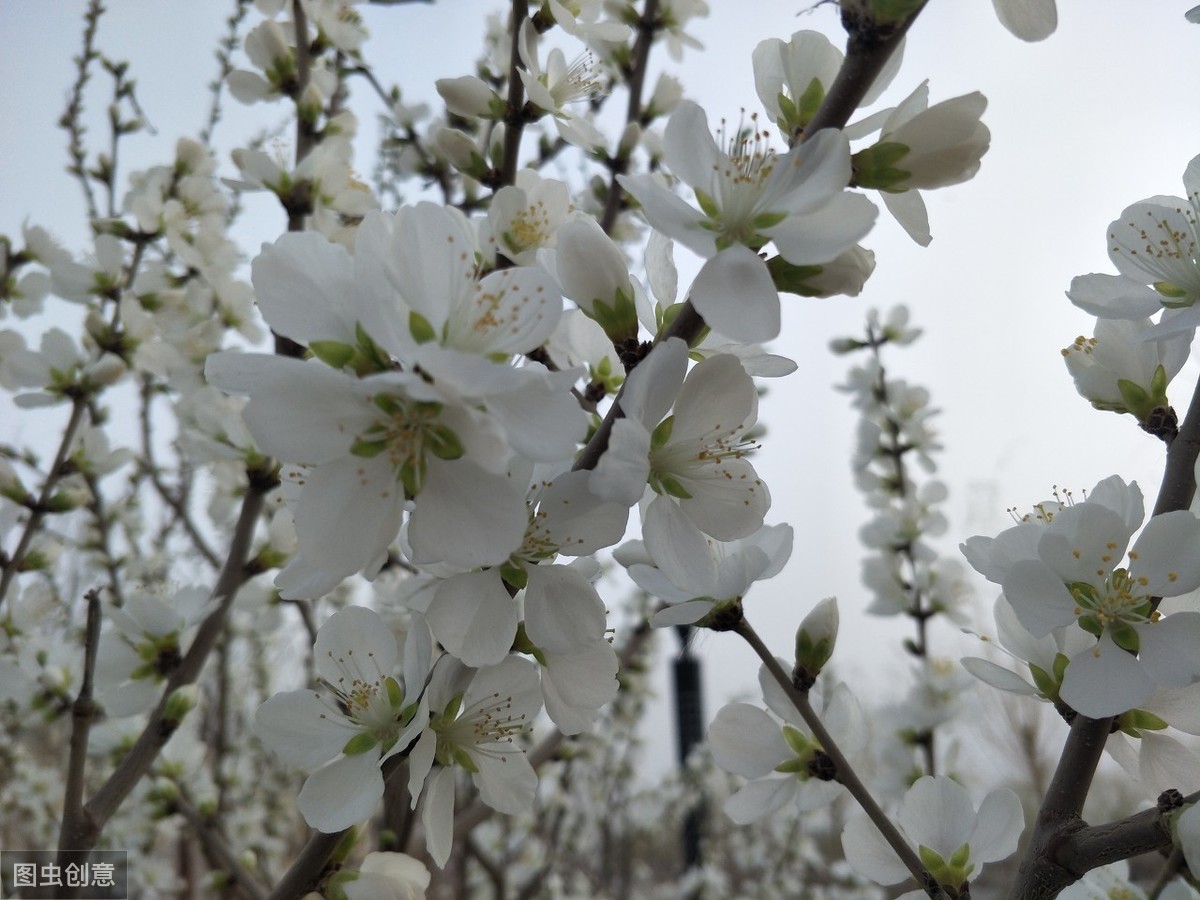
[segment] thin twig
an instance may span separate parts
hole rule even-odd
[[[65,474],[68,457],[88,402],[81,393],[73,397],[70,415],[54,460],[48,472],[40,495],[30,508],[30,514],[14,552],[3,563],[0,575],[0,603],[1,605],[32,543],[34,537],[48,512],[54,489]]]
[[[90,0],[84,15],[83,45],[80,55],[75,58],[77,73],[69,97],[67,107],[59,121],[60,126],[66,130],[69,136],[68,153],[71,161],[66,170],[77,178],[83,191],[88,220],[97,218],[99,214],[87,171],[87,154],[83,139],[86,129],[82,122],[84,108],[83,92],[91,76],[91,65],[98,55],[94,48],[94,41],[99,19],[105,10],[101,0]]]
[[[145,728],[115,770],[86,805],[80,823],[67,838],[74,849],[93,848],[104,826],[150,768],[163,747],[173,734],[178,723],[165,720],[165,712],[169,699],[177,689],[195,682],[224,629],[229,610],[245,577],[246,561],[249,555],[255,527],[262,511],[266,492],[274,486],[273,480],[253,473],[230,544],[228,558],[213,590],[213,597],[219,605],[201,624],[184,658],[168,680],[159,703],[150,715]]]
[[[171,801],[173,807],[191,826],[211,867],[222,872],[228,880],[226,887],[237,891],[251,900],[267,900],[267,889],[243,867],[230,847],[209,818],[200,813],[190,801],[181,784],[176,783],[177,794]]]
[[[919,886],[933,900],[945,897],[945,893],[934,877],[928,872],[915,852],[881,808],[859,777],[826,728],[805,694],[794,686],[790,677],[746,620],[742,618],[732,630],[747,641],[805,721],[823,751],[833,762],[837,773],[836,778],[850,793],[863,809],[900,860],[913,876]]]
[[[629,99],[626,114],[626,124],[640,124],[642,116],[642,100],[650,49],[656,35],[663,25],[658,18],[659,0],[647,0],[638,21],[638,35],[631,56],[630,69],[627,80]],[[619,151],[619,155],[612,160],[608,191],[603,212],[599,221],[606,234],[612,232],[622,207],[623,190],[617,180],[617,176],[624,173],[628,166],[628,155]]]
[[[520,37],[522,26],[528,17],[528,0],[512,0],[512,7],[509,84],[505,117],[504,154],[503,164],[496,190],[502,186],[515,184],[521,140],[525,123],[523,111],[524,101],[524,87],[519,74],[521,66]]]

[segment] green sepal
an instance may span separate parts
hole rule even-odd
[[[350,453],[361,458],[374,458],[384,452],[388,446],[388,442],[386,439],[374,440],[369,440],[363,437],[357,437],[350,447]]]
[[[918,855],[922,863],[927,870],[936,877],[942,871],[946,868],[946,862],[937,852],[924,845],[920,845],[918,849]]]
[[[1168,723],[1159,717],[1145,710],[1133,709],[1122,713],[1118,718],[1118,725],[1121,731],[1134,738],[1141,738],[1141,731],[1160,731],[1168,727]]]
[[[524,622],[520,622],[518,625],[512,648],[515,652],[537,656],[538,652],[538,648],[533,644],[532,640],[528,637]]]
[[[820,265],[795,265],[788,262],[779,255],[767,260],[767,268],[774,285],[778,291],[803,296],[820,296],[823,292],[811,283],[811,279],[817,278],[825,269]]]
[[[1165,298],[1172,300],[1186,301],[1188,297],[1188,293],[1186,289],[1169,282],[1161,281],[1163,282],[1155,282],[1152,286],[1155,291]],[[1191,301],[1171,304],[1163,302],[1163,305],[1169,308],[1179,308],[1192,305]]]
[[[437,334],[431,323],[422,315],[415,311],[410,311],[408,325],[410,333],[415,341],[419,344],[423,344],[436,340]]]
[[[616,394],[624,380],[624,374],[614,372],[611,358],[605,355],[597,365],[589,367],[589,378],[591,382],[602,385],[607,395]]]
[[[452,721],[457,718],[461,710],[464,697],[463,693],[460,693],[451,698],[444,709],[442,715],[447,720]]]
[[[1163,365],[1159,364],[1153,373],[1150,385],[1150,396],[1160,405],[1167,405],[1166,400],[1166,390],[1169,380],[1165,369]]]
[[[818,78],[814,77],[804,91],[795,102],[795,120],[794,124],[803,127],[807,126],[825,99],[826,93],[824,86]]]
[[[788,214],[781,212],[767,212],[759,215],[754,218],[751,223],[757,232],[774,226],[785,220]]]
[[[697,202],[701,210],[711,219],[719,219],[720,215],[720,210],[710,196],[704,192],[697,189],[694,191]]]
[[[508,561],[503,564],[500,569],[501,577],[505,583],[518,590],[525,588],[528,582],[528,574],[526,570],[523,566]]]
[[[344,746],[342,751],[344,755],[349,756],[360,755],[372,749],[378,742],[378,738],[369,732],[364,731],[357,734],[350,738]]]
[[[433,424],[425,432],[426,445],[434,456],[440,459],[449,460],[459,459],[464,455],[465,449],[461,441],[449,427],[439,424]]]
[[[802,629],[797,633],[795,663],[814,675],[818,674],[831,657],[835,644],[827,636],[814,643],[809,633]]]
[[[637,313],[631,288],[618,287],[610,301],[593,298],[589,309],[581,306],[581,310],[600,325],[611,341],[617,343],[636,338],[638,327]]]
[[[462,768],[466,771],[472,774],[478,773],[478,767],[467,753],[464,748],[456,746],[452,751],[452,759],[454,764]]]
[[[814,741],[794,726],[784,724],[782,731],[783,736],[790,749],[799,757],[807,759],[815,745]]]
[[[1065,676],[1065,672],[1070,660],[1066,655],[1060,652],[1056,654],[1053,664],[1053,672],[1056,685],[1061,685]]]
[[[957,850],[956,850],[949,861],[949,865],[955,869],[961,869],[968,863],[970,856],[970,847],[969,843],[965,843]]]
[[[1081,615],[1077,620],[1080,627],[1084,630],[1098,638],[1103,634],[1104,626],[1095,615]]]
[[[808,761],[800,758],[793,758],[777,765],[773,771],[783,774],[793,774],[805,776],[805,780],[807,780],[808,766]]]
[[[358,353],[354,361],[354,367],[357,374],[361,376],[373,372],[384,371],[392,368],[392,362],[388,356],[375,342],[360,324],[356,322],[355,331]]]
[[[670,415],[663,419],[654,429],[651,435],[650,446],[651,452],[660,449],[668,443],[673,430],[674,416]]]
[[[670,476],[656,478],[657,486],[667,495],[679,499],[691,499],[692,495],[686,490],[678,480]]]
[[[329,366],[339,370],[345,367],[354,359],[356,352],[355,348],[342,342],[329,340],[317,340],[309,343],[309,348],[317,359]]]
[[[1114,642],[1119,647],[1132,653],[1137,653],[1140,645],[1139,635],[1136,629],[1128,623],[1123,621],[1117,621],[1109,625],[1108,631]]]
[[[1124,409],[1137,417],[1140,421],[1144,421],[1155,405],[1151,400],[1150,396],[1138,383],[1125,379],[1119,379],[1116,384],[1122,399]]]
[[[398,708],[402,705],[404,697],[403,691],[399,683],[394,676],[389,676],[383,680],[389,704],[394,708]]]
[[[1030,662],[1028,666],[1035,685],[1039,693],[1048,699],[1053,699],[1057,697],[1060,683],[1055,681],[1047,672],[1040,667]]]
[[[911,152],[911,148],[907,145],[892,141],[882,141],[855,153],[852,158],[852,184],[859,187],[896,192],[907,190],[904,184],[911,175],[910,171],[899,168],[896,164]]]
[[[420,492],[426,472],[426,460],[423,457],[407,461],[400,467],[398,475],[408,498],[415,498]]]

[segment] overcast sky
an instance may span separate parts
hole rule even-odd
[[[1151,504],[1161,470],[1162,449],[1128,418],[1094,412],[1075,393],[1058,351],[1092,326],[1062,295],[1075,274],[1112,271],[1105,249],[1105,229],[1125,206],[1155,194],[1182,194],[1181,173],[1200,147],[1200,30],[1182,17],[1192,0],[1060,0],[1059,32],[1040,45],[1025,45],[1001,29],[987,0],[933,0],[910,35],[904,66],[881,105],[893,105],[928,77],[932,103],[979,89],[988,97],[992,146],[973,182],[926,195],[934,239],[929,248],[915,246],[885,215],[865,243],[877,253],[877,271],[860,298],[817,301],[785,297],[784,330],[774,349],[797,360],[800,370],[772,387],[760,413],[770,432],[756,464],[775,497],[769,522],[789,521],[797,528],[796,550],[785,573],[749,596],[748,615],[778,653],[787,654],[800,616],[819,598],[836,593],[843,609],[842,675],[869,697],[888,696],[903,679],[904,657],[879,658],[910,633],[907,623],[861,619],[869,599],[859,582],[857,531],[865,517],[848,469],[855,424],[844,395],[831,390],[849,363],[827,352],[829,338],[857,333],[867,308],[905,302],[927,335],[914,346],[888,355],[889,372],[929,385],[942,415],[942,477],[950,484],[948,554],[966,535],[1006,528],[1005,507],[1025,507],[1047,496],[1053,483],[1081,490],[1113,472],[1141,480]],[[65,174],[64,134],[55,127],[73,76],[71,57],[79,49],[82,0],[5,0],[0,5],[0,104],[7,127],[0,129],[0,233],[17,234],[25,219],[51,229],[76,251],[88,248],[78,187]],[[233,4],[179,0],[110,0],[97,43],[110,57],[131,61],[142,106],[157,131],[122,144],[122,173],[169,161],[176,137],[196,134],[207,114],[216,43]],[[802,14],[803,2],[710,0],[714,12],[692,30],[705,47],[675,65],[660,51],[655,65],[677,73],[712,121],[758,108],[749,56],[759,40],[816,28],[841,41],[832,3]],[[444,0],[363,9],[373,35],[365,50],[385,83],[400,82],[406,101],[437,102],[433,79],[471,73],[485,14],[502,6],[495,0]],[[754,691],[756,664],[732,636],[709,635],[699,643],[707,664],[708,710]],[[259,128],[280,121],[283,107],[238,108],[231,100],[217,135],[223,174],[234,175],[228,152]],[[279,212],[267,206],[241,231],[249,255],[286,227]],[[1171,396],[1182,414],[1198,368],[1190,364]],[[354,102],[366,128],[379,109],[365,89]],[[941,634],[933,649],[954,655],[953,634]],[[990,609],[993,592],[981,585],[979,609]],[[103,134],[101,119],[91,118],[93,138]],[[357,164],[369,174],[371,161],[360,154]],[[670,754],[670,745],[655,742],[655,753]],[[93,94],[94,113],[107,101]]]

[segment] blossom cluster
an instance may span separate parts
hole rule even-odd
[[[588,732],[626,725],[617,695],[634,679],[646,626],[690,626],[753,636],[751,591],[790,564],[796,532],[778,517],[755,455],[769,439],[758,418],[763,379],[784,379],[798,366],[766,345],[781,335],[781,295],[858,296],[877,264],[865,242],[883,205],[918,246],[933,240],[924,194],[971,180],[992,141],[980,92],[940,100],[915,78],[894,107],[874,105],[901,76],[900,53],[872,61],[873,82],[843,98],[848,57],[815,31],[761,42],[750,61],[763,113],[719,124],[667,74],[642,93],[649,45],[690,51],[705,0],[636,3],[550,0],[490,22],[476,72],[437,81],[438,110],[385,91],[385,184],[367,185],[354,166],[359,122],[344,102],[353,76],[372,82],[364,15],[353,0],[259,0],[238,6],[239,54],[223,56],[222,88],[242,104],[287,105],[296,125],[294,155],[256,142],[232,150],[236,177],[218,177],[219,158],[205,142],[180,140],[170,163],[133,174],[119,198],[111,156],[75,168],[84,187],[107,186],[108,214],[93,205],[91,248],[76,258],[36,224],[3,243],[0,315],[24,320],[0,331],[0,384],[22,409],[62,408],[68,421],[50,466],[5,445],[0,456],[0,702],[16,746],[3,765],[34,783],[41,725],[96,714],[89,760],[115,772],[97,791],[104,819],[79,796],[0,796],[6,817],[48,834],[59,811],[146,847],[193,832],[227,879],[266,897],[255,882],[287,859],[293,812],[336,844],[317,896],[420,898],[440,875],[400,852],[348,858],[361,824],[376,818],[385,841],[416,835],[406,848],[446,868],[468,824],[496,813],[577,825],[564,799],[538,783],[540,766],[569,791],[571,754],[589,755]],[[1013,853],[1026,820],[1012,791],[974,795],[941,771],[932,736],[961,706],[968,677],[930,654],[925,625],[935,614],[963,620],[959,572],[932,550],[946,526],[944,485],[915,476],[939,449],[928,392],[884,373],[879,348],[916,339],[903,307],[833,349],[870,354],[844,387],[862,418],[852,466],[872,515],[860,534],[871,613],[911,618],[917,681],[902,705],[874,718],[829,670],[840,624],[837,600],[810,598],[789,660],[760,649],[762,705],[734,702],[715,714],[705,753],[739,781],[722,805],[735,824],[830,809],[849,793],[864,807],[841,831],[846,890],[908,879],[964,897],[983,866]],[[1066,719],[1113,719],[1108,752],[1155,788],[1196,788],[1197,760],[1168,729],[1199,734],[1200,616],[1185,601],[1200,585],[1200,516],[1184,501],[1148,517],[1141,488],[1114,475],[1078,501],[1046,502],[1009,530],[962,545],[969,564],[1004,592],[995,605],[998,641],[1017,661],[1017,672],[975,657],[964,668],[995,687],[1051,702]],[[1081,275],[1067,296],[1100,321],[1062,353],[1081,394],[1098,409],[1126,413],[1169,445],[1181,427],[1166,391],[1185,365],[1200,314],[1200,156],[1184,171],[1185,198],[1154,197],[1127,208],[1107,232],[1115,274]],[[243,193],[273,197],[287,225],[248,262],[228,234]],[[843,0],[844,23],[897,42],[923,3]],[[1001,21],[1024,40],[1046,37],[1057,23],[1051,0],[994,0]],[[27,327],[55,297],[72,305],[82,333]],[[638,587],[643,604],[629,633],[610,591],[614,573]],[[1194,805],[1163,819],[1186,856],[1200,846]],[[113,813],[119,794],[156,811],[150,839]],[[88,593],[86,622],[66,597],[72,559],[101,587]],[[615,89],[630,91],[629,116],[616,137],[596,114]],[[115,64],[114,139],[141,126],[122,112],[134,89]],[[885,760],[871,787],[892,794],[890,827],[855,774]],[[133,397],[135,439],[112,427],[107,406]],[[229,752],[228,728],[249,721],[256,739],[241,757]],[[71,735],[73,784],[83,782],[84,727]],[[141,873],[169,893],[177,874],[149,860]],[[583,181],[550,163],[575,152]],[[523,849],[496,833],[510,860]],[[720,876],[696,867],[693,886]]]

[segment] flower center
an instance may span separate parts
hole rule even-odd
[[[379,394],[370,399],[385,414],[385,418],[378,420],[353,443],[351,453],[359,457],[372,458],[386,452],[392,468],[409,497],[416,497],[423,485],[427,464],[427,453],[442,459],[457,459],[463,455],[464,449],[456,434],[439,420],[444,407],[441,403],[415,400],[392,394]]]
[[[1076,612],[1087,630],[1094,631],[1089,625],[1093,622],[1102,630],[1115,623],[1140,624],[1150,621],[1151,599],[1147,591],[1148,580],[1144,577],[1139,577],[1125,569],[1116,569],[1106,578],[1102,588],[1085,583],[1077,583],[1071,586],[1071,592],[1077,603]]]
[[[528,727],[526,713],[515,714],[513,710],[513,698],[496,692],[477,701],[455,718],[445,715],[435,718],[431,724],[438,737],[436,757],[445,767],[457,763],[472,772],[476,767],[467,754],[472,753],[503,760],[510,754],[523,752],[514,739]]]

